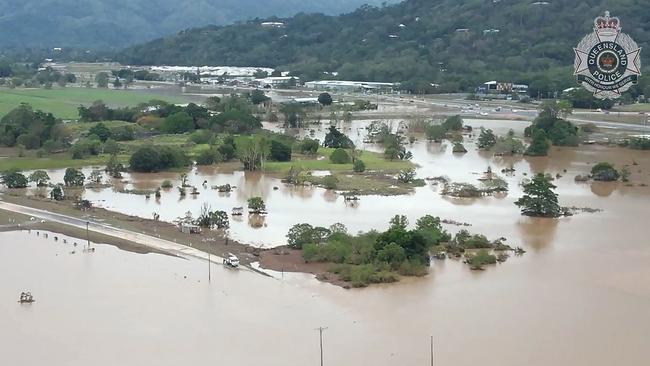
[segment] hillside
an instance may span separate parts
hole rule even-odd
[[[621,16],[623,29],[634,37],[642,47],[650,44],[650,10],[640,0],[556,0],[548,2],[509,0],[408,0],[402,3],[382,8],[365,6],[354,12],[340,16],[300,15],[280,21],[287,23],[284,29],[268,29],[260,26],[259,20],[226,27],[208,27],[188,30],[172,37],[157,40],[125,50],[119,57],[123,62],[142,64],[197,64],[282,67],[308,79],[322,78],[324,71],[339,72],[339,78],[346,79],[384,81],[408,81],[418,91],[433,83],[441,84],[444,90],[469,90],[480,82],[495,79],[527,83],[541,92],[554,91],[572,84],[573,48],[584,35],[592,30],[594,18],[609,9],[613,16]]]
[[[320,12],[328,14],[336,14],[353,10],[363,3],[381,4],[381,0],[331,0],[327,1],[311,0],[109,0],[45,0],[33,1],[11,0],[0,0],[0,48],[27,47],[121,47],[175,33],[183,29],[211,24],[231,24],[237,21],[258,17],[279,16],[287,16],[302,12]]]

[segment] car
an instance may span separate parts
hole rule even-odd
[[[239,267],[240,261],[239,263],[239,259],[234,255],[229,253],[228,257],[224,258],[223,260],[223,264],[229,267],[235,268]]]

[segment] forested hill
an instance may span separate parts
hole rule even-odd
[[[382,0],[181,0],[0,0],[0,48],[45,47],[121,47],[176,33],[183,29],[211,24],[231,24],[237,21],[258,17],[279,16],[288,16],[301,12],[320,12],[328,14],[338,14],[353,10],[365,3],[381,4]],[[389,0],[389,4],[398,0]]]
[[[531,0],[408,0],[402,3],[382,8],[365,6],[352,13],[339,16],[310,15],[300,14],[292,18],[276,20],[287,24],[284,28],[264,28],[258,20],[226,27],[214,26],[183,31],[177,35],[130,48],[121,53],[120,60],[127,63],[157,64],[267,66],[286,68],[307,79],[322,78],[322,71],[338,71],[341,79],[387,81],[408,81],[412,84],[426,85],[436,83],[449,90],[468,89],[477,83],[494,79],[530,83],[534,87],[552,90],[572,84],[573,48],[584,35],[592,30],[594,18],[609,9],[613,16],[621,17],[623,30],[633,36],[642,47],[650,44],[650,9],[643,0],[553,0],[546,3]]]

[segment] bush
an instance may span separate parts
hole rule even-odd
[[[620,173],[609,163],[605,162],[601,162],[592,167],[591,172],[592,178],[597,181],[617,181],[620,177]]]
[[[26,188],[28,184],[28,178],[17,170],[10,170],[1,173],[3,174],[0,176],[0,183],[4,184],[8,188],[14,189],[17,188]]]
[[[319,141],[313,139],[305,138],[299,145],[299,149],[300,153],[308,155],[315,155],[319,149],[320,145]]]
[[[324,188],[329,190],[333,190],[337,188],[338,180],[335,176],[331,175],[327,175],[329,176],[325,176],[322,180],[322,184]]]
[[[203,166],[212,165],[218,163],[222,161],[221,155],[217,149],[208,149],[203,151],[197,156],[196,160],[196,164]]]
[[[341,148],[336,148],[338,149],[334,150],[330,156],[330,161],[335,164],[346,164],[350,163],[351,159],[349,155],[346,150]]]
[[[353,168],[354,172],[361,173],[365,171],[366,169],[365,163],[362,160],[358,159],[354,162]]]
[[[461,131],[463,127],[463,122],[462,118],[458,115],[454,116],[452,116],[447,118],[442,124],[443,128],[447,131]]]
[[[195,127],[194,122],[191,116],[186,112],[178,112],[167,117],[163,122],[161,130],[165,133],[172,134],[180,134],[192,131]]]
[[[207,130],[199,130],[194,132],[190,135],[189,140],[195,143],[196,144],[209,144],[212,140],[214,138],[214,134],[211,131]]]
[[[543,130],[539,129],[534,131],[533,134],[532,141],[525,153],[525,155],[534,156],[547,156],[550,148],[550,144],[546,136],[546,134]]]
[[[273,139],[270,145],[270,159],[273,160],[283,162],[291,161],[292,154],[292,150],[291,145],[282,142],[277,140]]]
[[[169,180],[164,180],[161,185],[161,188],[168,189],[174,188],[173,187],[173,183]]]
[[[164,146],[144,146],[134,152],[129,161],[130,167],[133,171],[140,172],[153,172],[173,168],[177,168],[189,165],[189,159],[183,151],[176,147]]]

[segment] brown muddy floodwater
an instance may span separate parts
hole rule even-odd
[[[418,142],[412,148],[420,177],[446,175],[455,181],[473,183],[490,164],[495,172],[512,165],[517,170],[514,176],[505,177],[511,187],[507,197],[461,200],[442,198],[435,186],[428,185],[405,197],[363,197],[356,207],[345,206],[341,197],[321,189],[284,187],[278,180],[262,175],[201,170],[191,173],[192,185],[233,183],[238,189],[226,197],[208,189],[195,199],[179,200],[176,191],[164,193],[160,201],[103,190],[86,192],[86,197],[117,211],[150,217],[154,210],[170,220],[190,209],[197,214],[204,201],[226,211],[256,194],[265,197],[270,214],[260,228],[253,228],[246,218],[232,224],[231,237],[264,246],[282,245],[288,228],[299,221],[322,225],[343,221],[351,231],[385,228],[391,215],[406,214],[412,222],[426,213],[473,224],[470,230],[494,238],[505,236],[510,244],[524,247],[528,253],[482,272],[473,272],[457,261],[434,261],[429,276],[360,290],[346,290],[318,282],[309,275],[286,274],[268,278],[246,271],[229,271],[215,265],[208,285],[206,263],[153,254],[137,255],[98,244],[96,253],[84,254],[65,243],[31,233],[0,233],[0,343],[6,364],[113,365],[220,363],[234,362],[244,365],[318,365],[318,334],[313,329],[325,325],[325,365],[429,365],[429,336],[435,335],[436,365],[540,365],[602,366],[646,364],[650,340],[650,249],[647,220],[650,188],[638,186],[650,178],[650,153],[592,146],[554,151],[550,158],[498,159],[475,151],[473,142],[466,142],[469,154],[454,156],[449,145]],[[513,203],[522,194],[518,184],[526,173],[541,171],[564,175],[556,182],[562,205],[604,209],[557,220],[522,218]],[[592,163],[605,160],[619,165],[631,164],[633,188],[620,184],[575,184],[574,175],[589,172]],[[136,188],[153,188],[170,174],[128,176]],[[471,124],[489,127],[503,133],[513,125],[521,133],[525,122],[483,121]],[[31,290],[38,302],[27,307],[16,302],[20,291]]]

